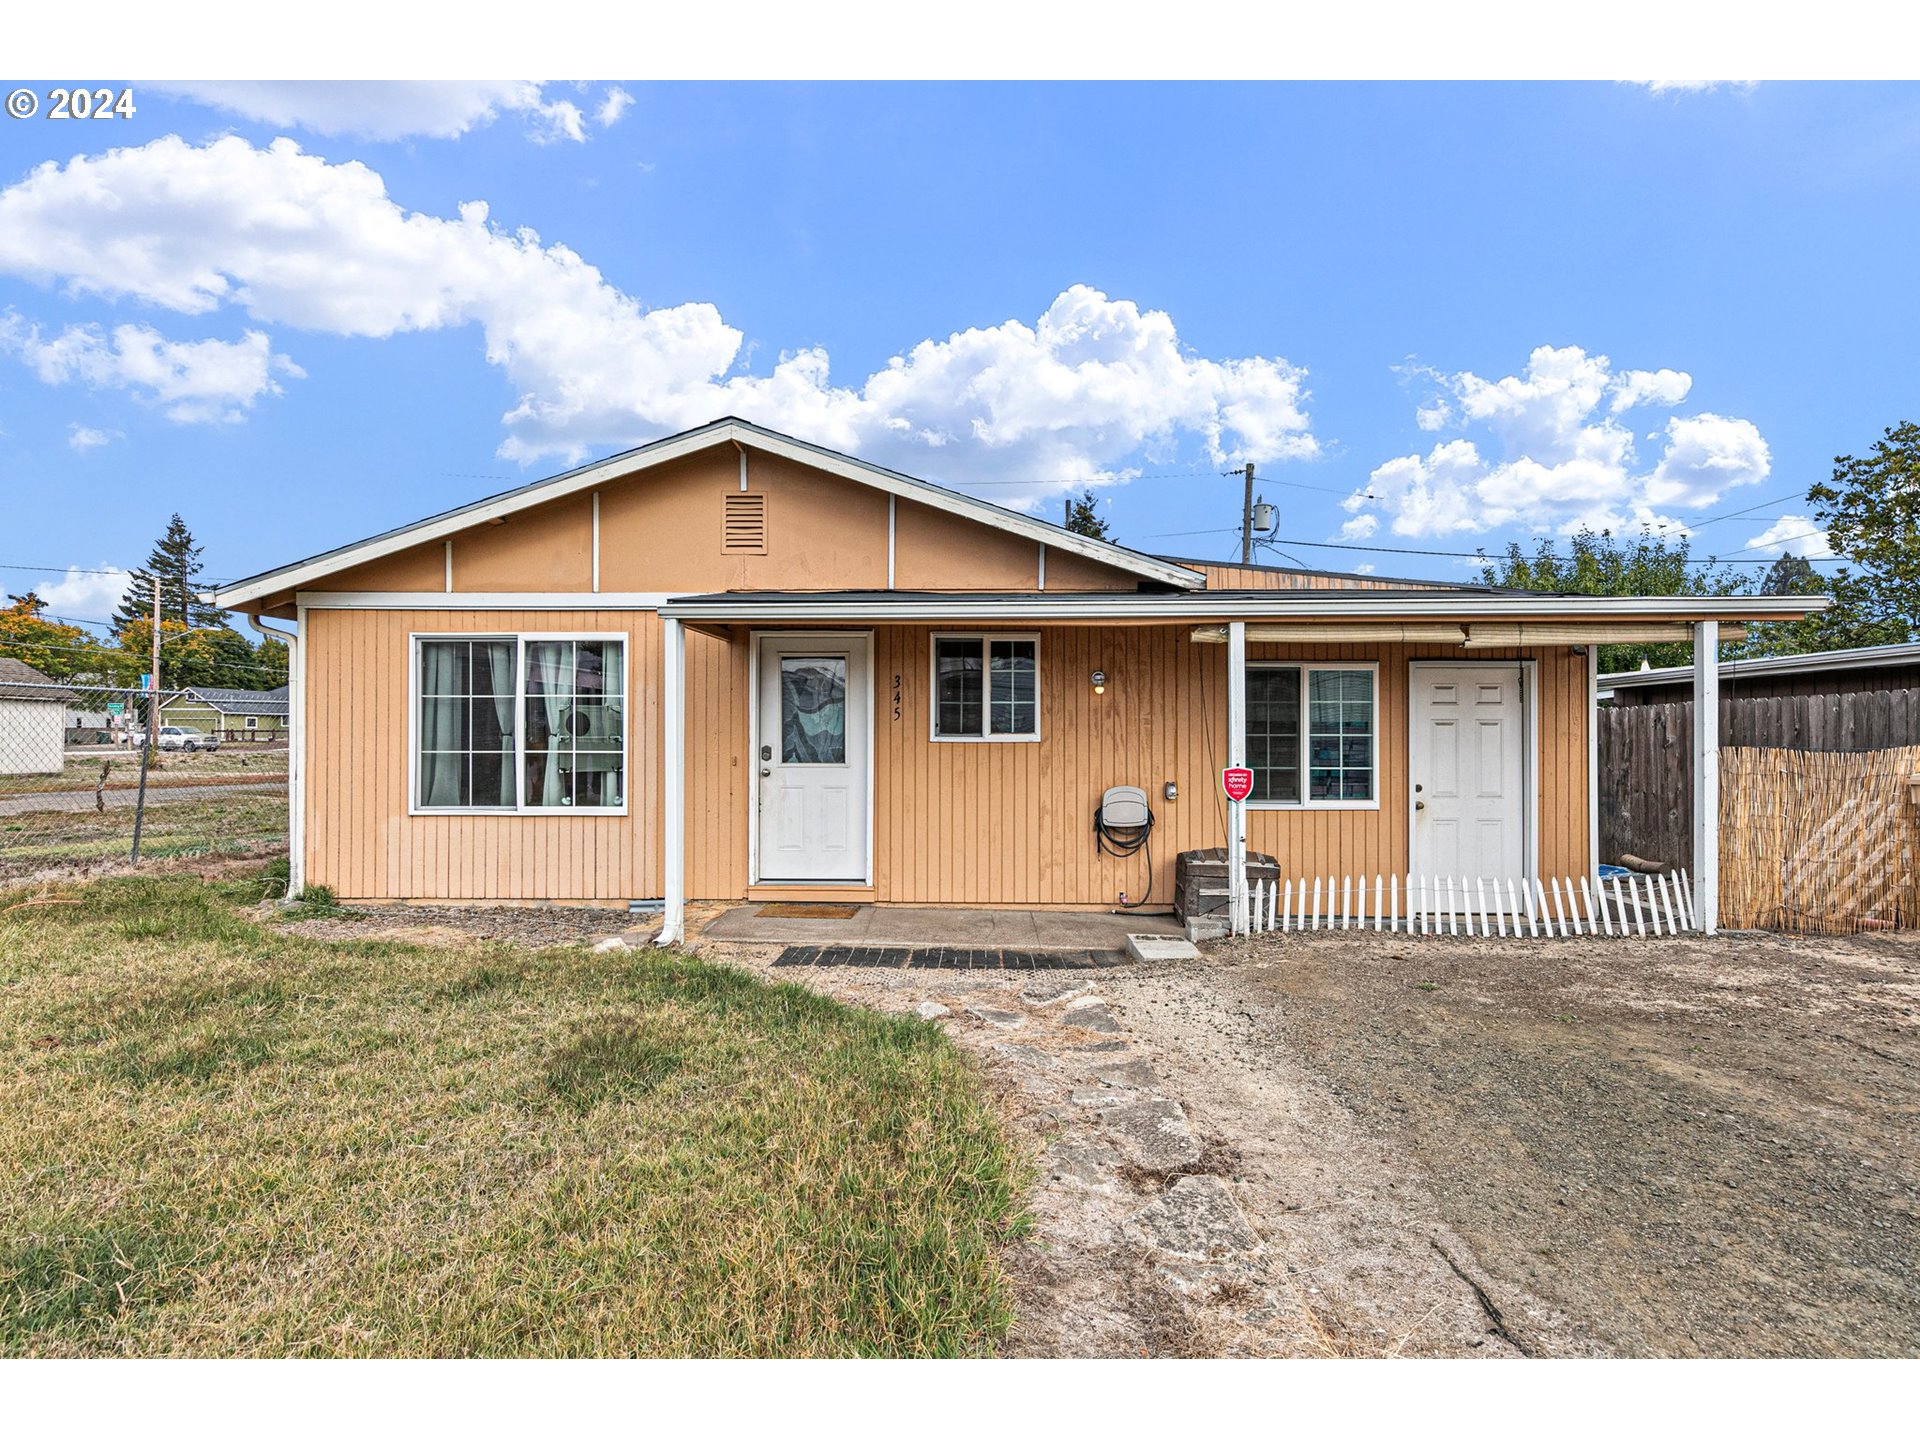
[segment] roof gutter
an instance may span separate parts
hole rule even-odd
[[[659,613],[686,620],[717,622],[799,621],[1034,620],[1167,620],[1201,624],[1246,619],[1437,617],[1442,618],[1554,618],[1610,623],[1630,618],[1688,620],[1793,620],[1827,607],[1827,597],[1807,597],[1783,607],[1780,597],[1635,597],[1452,595],[1385,599],[1375,590],[1368,601],[1333,598],[1286,599],[1210,596],[1204,592],[1182,595],[1085,598],[1048,594],[982,600],[961,595],[893,601],[836,598],[830,594],[773,601],[740,595],[672,599],[662,604]]]

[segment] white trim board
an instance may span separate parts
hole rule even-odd
[[[1608,627],[1611,615],[1744,619],[1794,618],[1828,608],[1828,597],[1796,597],[1784,608],[1779,597],[1614,597],[1421,594],[1369,591],[1366,599],[1342,599],[1329,592],[1252,595],[1071,593],[1056,591],[1043,594],[994,595],[942,594],[907,600],[822,592],[818,598],[765,600],[750,593],[716,593],[673,600],[673,613],[688,620],[803,625],[847,621],[869,624],[959,619],[978,624],[1061,619],[1122,620],[1154,619],[1206,625],[1237,619],[1283,622],[1303,618],[1334,617],[1394,621],[1412,617],[1440,617],[1471,625],[1477,615],[1493,620],[1538,616],[1590,619],[1596,630]]]
[[[305,609],[456,610],[627,610],[652,611],[679,597],[675,592],[477,592],[448,594],[439,592],[341,592],[303,591],[296,594],[296,605]]]
[[[1186,590],[1204,587],[1204,575],[1188,568],[1085,536],[959,492],[730,417],[298,562],[244,579],[211,593],[211,604],[237,610],[270,594],[303,587],[324,576],[423,544],[536,505],[573,495],[730,442],[740,447],[742,464],[748,447],[999,529],[1080,554],[1095,561]]]

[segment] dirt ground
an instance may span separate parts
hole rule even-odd
[[[1405,1218],[1418,1225],[1424,1205],[1466,1244],[1500,1328],[1522,1352],[1743,1356],[1920,1354],[1920,947],[1909,937],[1813,938],[1743,935],[1674,940],[1513,942],[1311,935],[1261,937],[1219,947],[1201,968],[1124,973],[1111,984],[1116,1009],[1172,1074],[1192,1083],[1196,1121],[1234,1135],[1252,1157],[1291,1163],[1311,1205],[1344,1194],[1356,1234],[1386,1191],[1417,1192]],[[1365,1254],[1343,1253],[1339,1217],[1323,1213],[1294,1236],[1305,1257],[1346,1273],[1327,1304],[1364,1318],[1379,1289],[1364,1278]],[[1330,1099],[1325,1135],[1289,1143],[1302,1115]]]

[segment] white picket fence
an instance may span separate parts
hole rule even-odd
[[[1249,890],[1250,928],[1256,932],[1367,929],[1403,934],[1521,937],[1600,935],[1670,935],[1698,930],[1687,871],[1674,874],[1506,880],[1445,876],[1394,876],[1355,877],[1315,876],[1254,883]]]

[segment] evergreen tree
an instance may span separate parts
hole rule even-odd
[[[1087,488],[1079,498],[1069,498],[1064,528],[1074,533],[1102,540],[1111,540],[1108,522],[1098,513],[1095,493]]]
[[[196,578],[202,571],[201,550],[179,514],[172,514],[164,536],[154,545],[145,567],[135,570],[113,621],[115,630],[123,633],[132,622],[152,620],[154,577],[159,577],[162,627],[170,622],[184,630],[194,627],[225,624],[224,613],[198,600]]]

